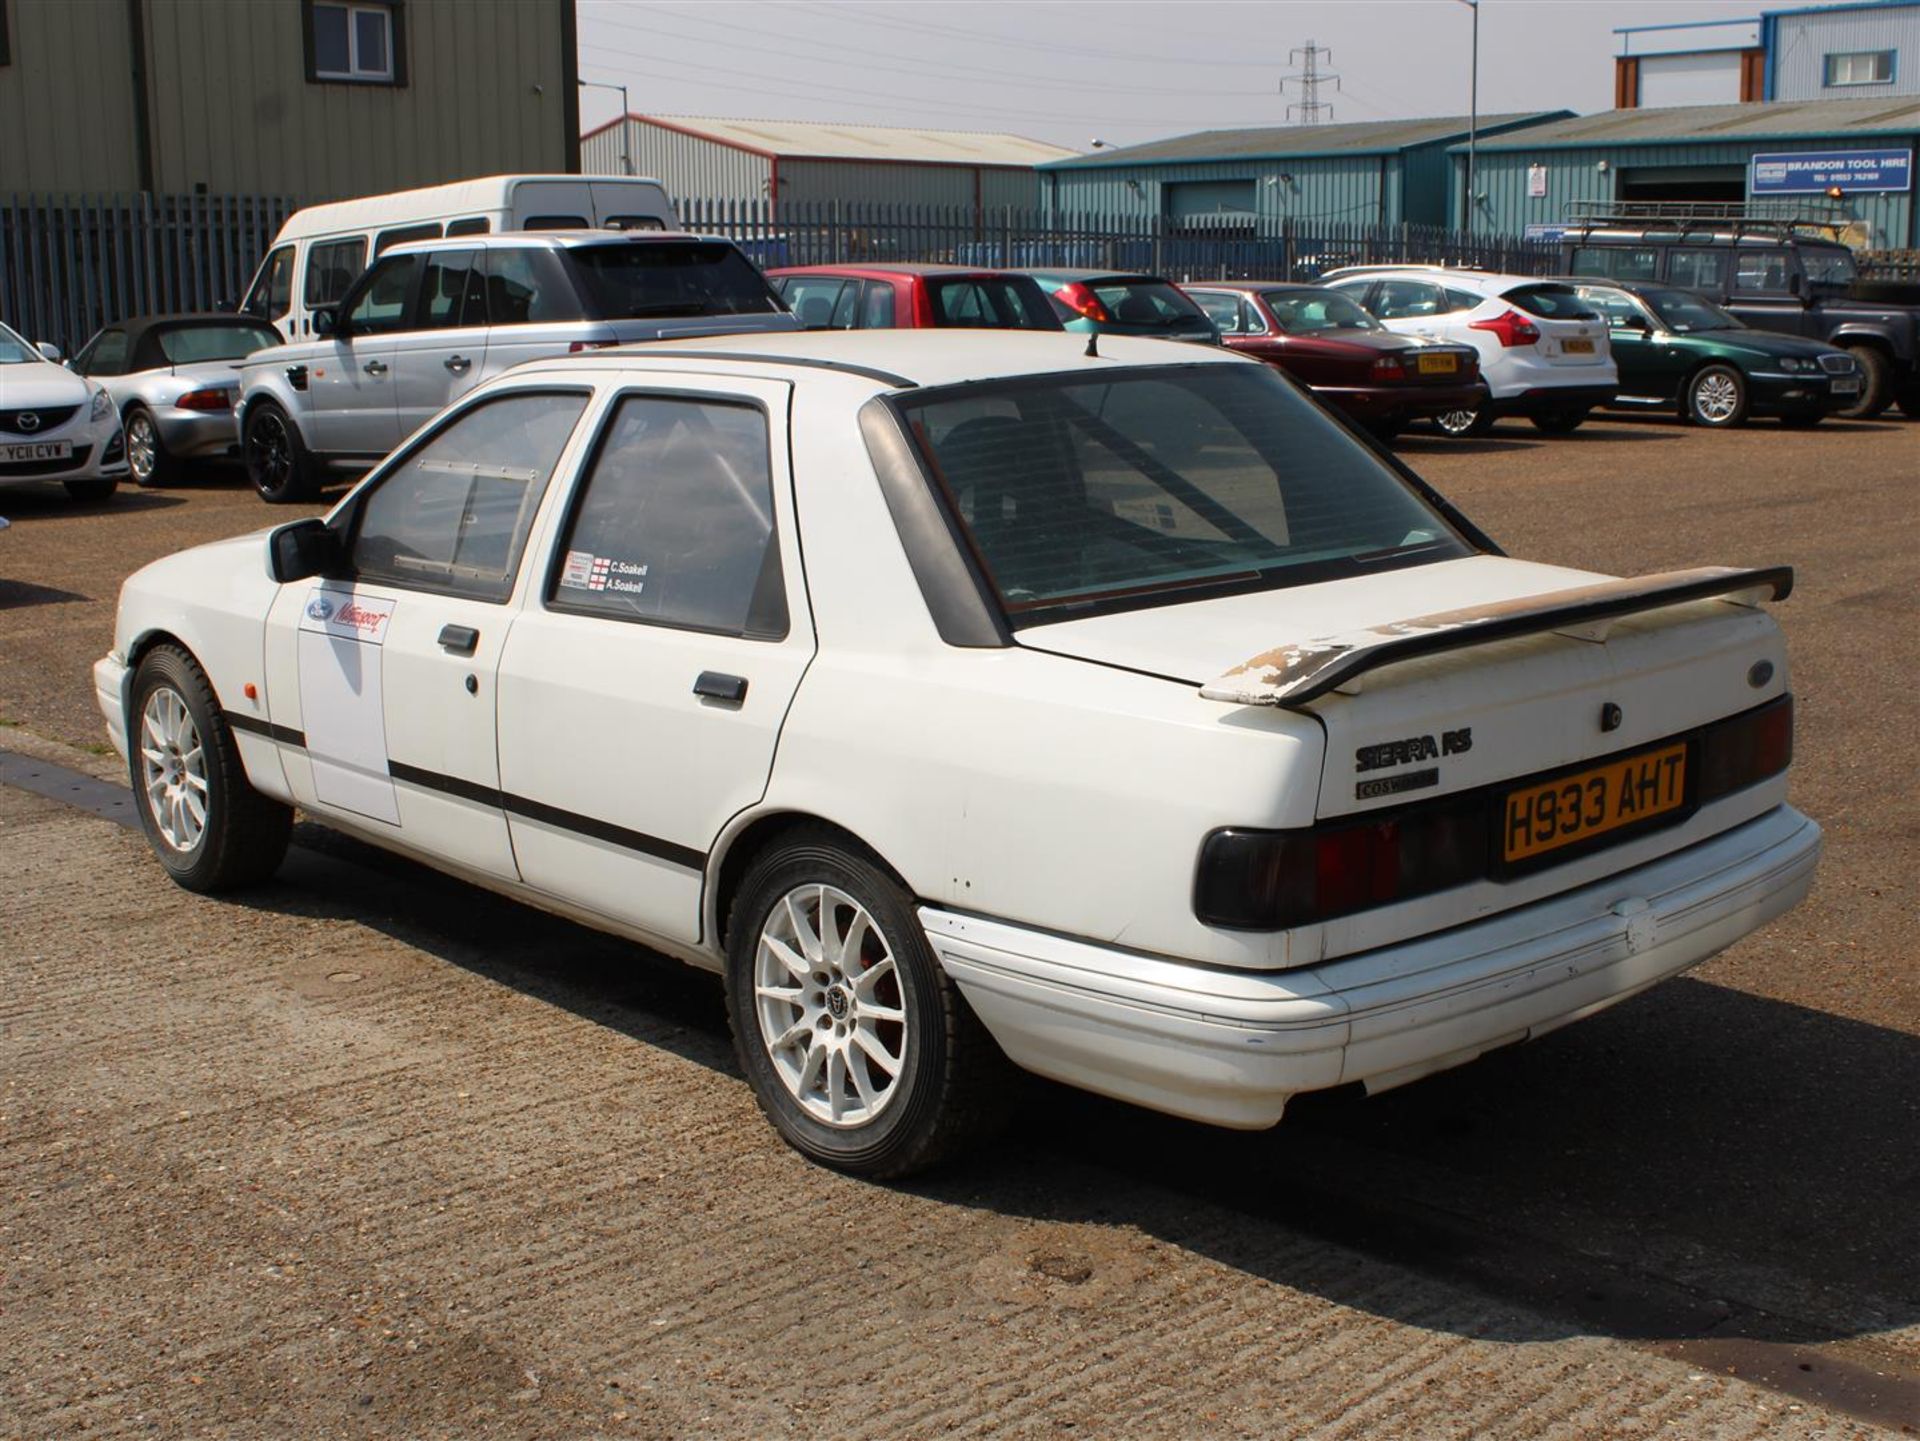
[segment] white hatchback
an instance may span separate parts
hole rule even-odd
[[[1478,435],[1503,416],[1524,415],[1543,431],[1558,434],[1576,430],[1593,408],[1613,400],[1619,384],[1606,322],[1569,285],[1523,276],[1429,266],[1374,266],[1337,269],[1321,282],[1358,300],[1392,331],[1475,346],[1492,399],[1477,410],[1445,413],[1435,421],[1449,435]]]
[[[327,515],[161,559],[129,578],[95,689],[158,860],[182,886],[213,891],[270,877],[286,849],[293,809],[476,882],[723,973],[742,1068],[778,1132],[813,1159],[875,1177],[910,1173],[974,1136],[1011,1093],[1004,1062],[1145,1106],[1230,1127],[1271,1126],[1294,1094],[1358,1082],[1380,1090],[1554,1028],[1698,963],[1798,902],[1812,881],[1820,830],[1785,802],[1793,719],[1781,632],[1760,604],[1786,594],[1789,572],[1707,569],[1622,580],[1511,559],[1408,470],[1355,438],[1268,366],[1208,346],[1040,333],[905,330],[680,340],[538,362],[484,384],[424,428]]]

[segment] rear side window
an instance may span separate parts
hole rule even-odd
[[[866,283],[859,324],[861,328],[892,328],[896,323],[894,287],[885,281]]]
[[[491,228],[489,218],[484,216],[458,219],[449,223],[446,228],[446,237],[451,238],[463,236],[489,234]]]
[[[851,324],[851,317],[859,287],[857,283],[836,277],[796,276],[784,278],[781,292],[788,306],[806,329],[821,329],[845,327]]]
[[[352,237],[347,239],[313,244],[309,247],[304,294],[308,308],[319,308],[337,305],[343,299],[365,267],[366,253],[366,237]]]
[[[610,321],[633,318],[777,313],[784,309],[763,275],[736,247],[720,241],[666,241],[582,245],[562,252],[591,318]]]
[[[1535,317],[1553,320],[1594,320],[1600,318],[1592,305],[1581,297],[1573,287],[1559,284],[1538,284],[1517,287],[1504,293],[1503,299]]]
[[[424,223],[411,226],[382,231],[375,237],[374,252],[376,258],[395,245],[416,241],[441,238],[442,230],[438,223]]]
[[[503,396],[461,413],[369,492],[360,507],[349,559],[356,577],[492,602],[508,599],[539,500],[588,399],[584,394],[540,393]]]
[[[1726,266],[1726,253],[1720,250],[1676,248],[1668,251],[1668,283],[1681,287],[1717,291],[1723,286]]]
[[[1754,250],[1738,253],[1735,260],[1734,289],[1786,293],[1788,289],[1789,264],[1787,254],[1782,250]]]
[[[553,607],[624,620],[774,640],[787,634],[788,616],[775,530],[768,426],[764,412],[751,405],[702,399],[630,396],[621,401],[591,463],[580,502],[566,533],[549,597]]]
[[[1014,277],[979,277],[927,280],[935,326],[949,328],[1043,329],[1058,330],[1063,328],[1037,283]]]
[[[1624,280],[1655,280],[1660,251],[1650,248],[1602,247],[1579,247],[1573,252],[1572,269],[1578,275],[1602,275]]]
[[[501,325],[572,322],[585,318],[579,299],[557,256],[550,250],[532,247],[498,248],[484,253],[484,278],[488,324]],[[475,320],[463,320],[463,324],[476,324]]]

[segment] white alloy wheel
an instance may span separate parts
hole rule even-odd
[[[777,1075],[793,1098],[812,1119],[832,1127],[865,1126],[880,1117],[894,1098],[907,1060],[908,1031],[900,970],[889,942],[868,910],[844,890],[813,882],[791,889],[768,913],[758,937],[754,965],[754,1009],[761,1041]]]
[[[142,710],[139,749],[142,781],[153,824],[160,838],[172,849],[183,854],[196,850],[205,834],[208,811],[208,785],[205,749],[184,697],[170,686],[160,685],[151,691]]]
[[[1710,425],[1727,425],[1740,413],[1742,399],[1737,378],[1724,370],[1716,369],[1703,374],[1694,386],[1693,404],[1696,415],[1701,422]]]
[[[1441,413],[1434,417],[1435,424],[1446,435],[1457,438],[1479,435],[1485,432],[1491,424],[1478,409],[1459,409]]]
[[[144,409],[136,409],[128,417],[125,428],[127,459],[131,473],[136,483],[143,486],[153,483],[159,469],[160,443],[154,420]]]

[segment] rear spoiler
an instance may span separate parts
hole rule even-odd
[[[1715,598],[1750,607],[1789,596],[1794,582],[1791,566],[1756,569],[1705,567],[1616,580],[1418,617],[1353,632],[1286,645],[1253,658],[1201,687],[1202,698],[1237,704],[1298,708],[1381,666],[1520,636],[1555,631],[1575,631],[1588,639],[1601,640],[1608,622],[1627,616]]]

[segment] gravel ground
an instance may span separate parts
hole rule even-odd
[[[306,825],[278,883],[238,901],[194,898],[165,884],[134,832],[9,784],[39,759],[108,774],[84,668],[107,645],[117,581],[151,555],[280,520],[227,474],[92,509],[9,491],[0,554],[0,782],[0,957],[0,1435],[553,1437],[803,1435],[1845,1436],[1920,1426],[1919,987],[1914,968],[1920,788],[1900,777],[1916,660],[1907,513],[1920,466],[1920,428],[1891,423],[1711,435],[1643,421],[1598,423],[1562,441],[1510,426],[1477,443],[1408,439],[1401,452],[1515,554],[1627,573],[1705,562],[1795,564],[1800,588],[1785,605],[1800,715],[1795,801],[1828,826],[1829,854],[1810,902],[1695,973],[1572,1029],[1380,1098],[1312,1097],[1271,1134],[1214,1133],[1036,1083],[1003,1145],[916,1187],[876,1188],[810,1168],[773,1141],[733,1066],[715,984],[631,947],[523,909]]]

